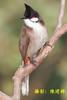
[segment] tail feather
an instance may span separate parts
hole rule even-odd
[[[22,93],[24,97],[25,95],[28,96],[29,92],[29,75],[25,77],[23,82],[22,83]]]

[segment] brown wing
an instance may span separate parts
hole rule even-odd
[[[27,34],[26,33],[26,28],[23,28],[21,31],[20,35],[19,44],[19,48],[21,55],[24,61],[26,54],[29,43],[29,38]]]

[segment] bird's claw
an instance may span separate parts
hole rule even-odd
[[[48,40],[44,45],[43,47],[48,46],[50,46],[52,49],[52,46],[49,42]]]

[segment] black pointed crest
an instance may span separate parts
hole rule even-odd
[[[39,15],[38,12],[33,9],[33,8],[26,4],[25,5],[26,10],[25,8],[24,18],[21,19],[25,19],[29,18],[29,19],[33,17],[38,17],[39,19]]]

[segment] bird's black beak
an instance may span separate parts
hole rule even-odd
[[[25,17],[21,17],[23,18],[19,18],[22,19],[27,19]]]

